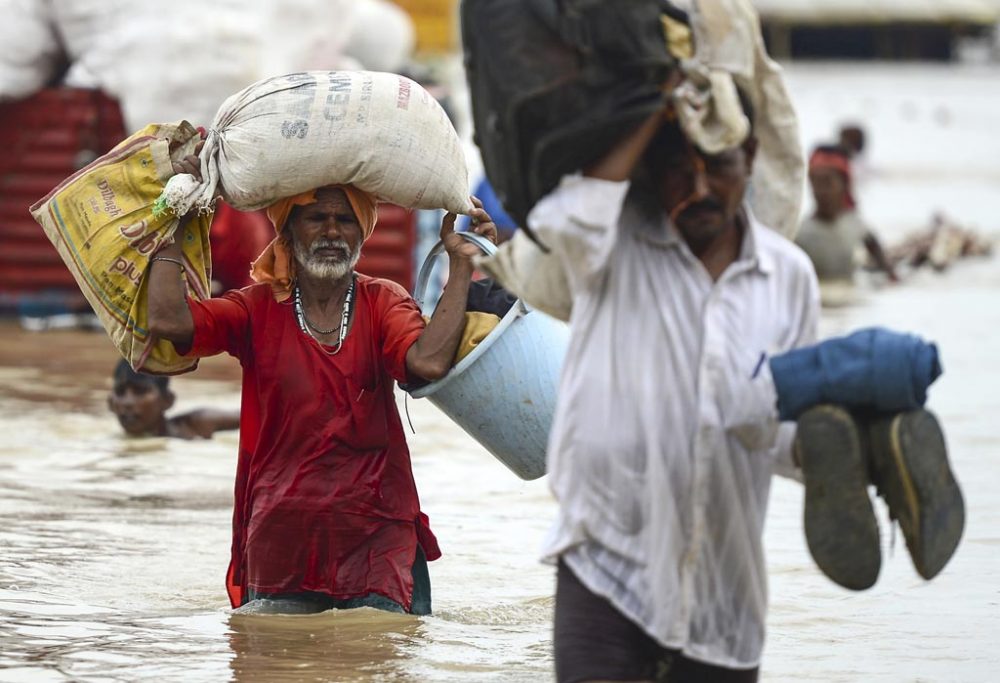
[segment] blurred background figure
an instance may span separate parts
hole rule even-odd
[[[850,162],[852,176],[851,180],[856,194],[874,177],[874,171],[871,165],[869,155],[868,137],[863,126],[856,122],[848,122],[841,125],[837,133],[838,145],[847,155]]]
[[[206,408],[198,409],[168,418],[167,413],[173,406],[176,398],[169,385],[169,377],[134,372],[124,358],[116,366],[113,375],[113,386],[108,398],[108,407],[115,415],[126,434],[131,437],[159,436],[186,439],[208,439],[217,431],[239,429],[239,412]]]
[[[815,203],[814,213],[801,224],[796,241],[811,258],[820,281],[851,282],[861,261],[860,252],[866,251],[879,269],[894,283],[898,278],[879,241],[873,232],[859,216],[852,189],[852,175],[849,154],[839,146],[824,145],[813,151],[809,161],[809,181]]]
[[[839,134],[839,145],[845,152],[850,160],[854,160],[864,152],[865,146],[865,137],[864,130],[859,126],[855,124],[848,124],[841,127]]]
[[[895,263],[907,266],[912,269],[927,265],[936,271],[942,271],[961,258],[991,256],[994,242],[975,231],[966,229],[958,225],[940,213],[935,213],[927,229],[911,234],[898,245],[889,249],[889,258]]]
[[[484,208],[494,220],[498,231],[498,244],[511,239],[518,227],[512,217],[508,215],[496,194],[488,178],[484,175],[474,188],[472,194],[482,201]],[[469,229],[470,221],[468,217],[463,216],[458,229],[465,230]]]

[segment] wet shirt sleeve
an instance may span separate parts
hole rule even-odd
[[[187,299],[194,323],[194,335],[190,348],[186,349],[177,348],[179,352],[191,357],[206,357],[225,352],[237,358],[243,358],[249,346],[250,330],[250,317],[248,303],[241,291],[230,291],[220,297],[199,301]]]
[[[544,243],[556,252],[573,284],[577,285],[601,273],[608,265],[613,248],[618,238],[620,215],[631,183],[602,180],[577,174],[564,177],[558,187],[538,203],[528,216],[528,223]]]
[[[422,333],[426,325],[416,302],[401,288],[391,288],[385,287],[380,294],[379,299],[381,338],[381,350],[385,367],[390,376],[401,384],[413,379],[407,372],[406,355],[410,347]]]

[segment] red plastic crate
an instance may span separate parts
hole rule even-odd
[[[6,300],[49,290],[61,290],[75,294],[77,285],[56,251],[28,211],[29,207],[65,178],[117,144],[126,135],[118,103],[99,91],[73,88],[50,88],[21,101],[0,103],[0,148],[5,151],[0,157],[0,291]]]

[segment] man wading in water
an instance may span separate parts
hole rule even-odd
[[[885,416],[872,429],[884,441],[864,450],[852,417],[839,408],[818,405],[794,423],[778,424],[778,392],[770,370],[789,351],[815,342],[819,309],[818,282],[807,256],[787,239],[757,222],[742,205],[757,148],[750,103],[740,98],[752,129],[742,144],[713,155],[701,151],[681,133],[669,110],[654,114],[583,174],[569,176],[529,214],[529,224],[560,261],[574,295],[571,334],[548,451],[549,482],[561,509],[544,549],[546,559],[557,564],[554,641],[557,680],[563,683],[590,681],[756,682],[767,611],[767,579],[762,536],[772,472],[798,475],[792,449],[796,438],[806,484],[806,535],[819,568],[840,584],[861,590],[874,583],[880,564],[877,525],[867,494],[869,454],[892,515],[898,517],[918,572],[928,579],[940,571],[957,546],[963,512],[960,494],[949,474],[940,429],[927,411]],[[907,478],[919,496],[930,490],[908,515],[896,481]],[[942,516],[934,514],[934,499],[942,500]],[[931,467],[906,469],[920,458]]]
[[[154,256],[149,283],[149,315],[152,334],[172,341],[181,353],[198,358],[226,352],[238,358],[243,368],[240,447],[236,479],[232,553],[226,584],[233,608],[256,600],[255,607],[277,611],[309,612],[365,606],[416,614],[430,614],[431,600],[427,562],[441,555],[419,503],[408,452],[393,395],[393,381],[434,380],[448,373],[463,330],[466,299],[477,248],[453,232],[454,214],[446,215],[440,231],[451,263],[448,284],[431,320],[425,324],[418,306],[399,285],[353,272],[363,244],[376,225],[376,199],[352,186],[330,186],[279,201],[266,210],[279,235],[253,265],[255,285],[201,302],[186,299],[178,264],[182,253],[175,243]],[[477,200],[475,232],[495,241],[497,231]],[[197,157],[189,157],[174,170],[200,177]]]

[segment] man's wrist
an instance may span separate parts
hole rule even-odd
[[[461,257],[449,256],[449,271],[452,276],[462,276],[471,277],[475,269],[472,259]]]
[[[163,243],[153,254],[153,256],[178,257],[182,255],[183,251],[177,241],[171,238],[169,242]]]

